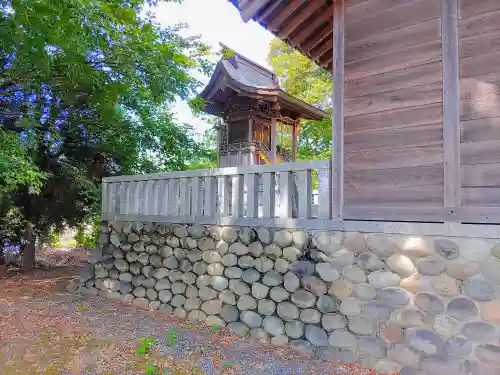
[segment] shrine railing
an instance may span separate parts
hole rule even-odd
[[[102,208],[103,220],[143,221],[232,225],[322,228],[330,218],[330,161],[326,160],[245,167],[235,167],[205,170],[108,177],[103,180]],[[317,191],[313,197],[313,176]]]

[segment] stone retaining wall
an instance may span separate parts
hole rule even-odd
[[[102,254],[97,254],[90,269],[83,276],[83,291],[125,301],[143,308],[159,309],[177,316],[203,320],[211,324],[226,326],[235,333],[267,340],[277,345],[288,343],[300,350],[349,363],[358,363],[384,373],[400,372],[404,375],[423,374],[500,374],[500,241],[483,239],[414,237],[397,235],[273,230],[262,228],[211,227],[130,222],[111,222],[102,224]]]

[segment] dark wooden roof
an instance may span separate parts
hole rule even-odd
[[[259,23],[279,38],[285,41],[321,66],[331,71],[332,65],[333,0],[228,0],[239,9],[243,21],[247,22],[252,19]]]
[[[200,95],[203,98],[207,101],[205,112],[217,115],[223,112],[231,94],[235,94],[242,98],[250,98],[264,101],[272,103],[278,103],[282,109],[295,114],[296,117],[307,119],[321,119],[329,116],[325,112],[284,92],[280,87],[277,77],[269,70],[222,45],[223,48],[230,51],[230,57],[221,59],[217,64],[209,82]]]

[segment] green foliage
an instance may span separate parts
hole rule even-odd
[[[244,327],[243,332],[242,332],[244,337],[247,338],[249,337],[249,329],[248,327]]]
[[[214,128],[210,128],[205,131],[201,142],[199,145],[201,151],[198,156],[187,168],[189,170],[205,169],[216,168],[217,161],[216,138],[217,137],[216,132]]]
[[[151,361],[149,361],[147,367],[145,371],[145,375],[152,375],[157,373],[157,368],[155,367]]]
[[[177,339],[177,332],[175,327],[173,327],[167,332],[167,336],[168,344],[170,345],[174,345]]]
[[[77,303],[75,305],[78,310],[85,311],[89,310],[89,307],[88,306]]]
[[[56,245],[60,244],[60,240],[62,235],[62,231],[58,228],[46,228],[48,229],[40,233],[39,240],[42,244],[51,246],[52,247],[61,247]]]
[[[136,355],[142,357],[143,357],[150,353],[150,351],[155,343],[155,339],[153,338],[147,337],[143,337],[139,339],[139,343],[140,343],[136,350]]]
[[[223,59],[229,59],[234,56],[235,56],[235,53],[231,50],[227,48],[223,48],[222,53],[222,54]]]
[[[218,333],[220,331],[220,327],[216,325],[212,325],[210,329],[211,331],[211,333]]]
[[[223,363],[220,367],[221,371],[225,369],[226,368],[234,367],[235,365],[235,363],[231,361],[227,361]]]
[[[202,115],[203,112],[202,112],[206,105],[206,100],[200,97],[196,97],[188,101],[188,104],[190,108],[194,115],[198,116]]]
[[[9,200],[0,201],[0,239],[8,239],[15,243],[20,243],[20,235],[22,231],[26,224],[24,219],[23,214],[19,208],[12,205]]]
[[[100,232],[100,217],[96,216],[89,224],[83,224],[78,226],[75,236],[76,246],[81,247],[95,248],[98,244]]]
[[[321,108],[328,112],[330,111],[331,96],[332,84],[330,72],[326,71],[279,39],[274,39],[271,43],[268,60],[274,72],[278,77],[283,88],[290,94],[310,104]],[[328,159],[331,154],[331,119],[328,118],[320,121],[303,121],[302,124],[299,143],[298,156],[299,160]]]
[[[175,100],[193,97],[200,84],[194,77],[196,71],[207,72],[213,65],[206,59],[209,49],[196,38],[180,37],[180,27],[162,28],[143,8],[158,2],[143,0],[6,0],[0,8],[0,154],[0,221],[13,211],[19,213],[23,220],[33,223],[38,234],[48,228],[77,227],[91,220],[100,210],[100,182],[103,176],[185,169],[204,152],[193,138],[193,131],[189,126],[176,124],[172,119],[170,106]]]
[[[6,132],[0,124],[0,200],[6,198],[7,194],[14,191],[22,186],[26,186],[31,194],[39,194],[43,182],[49,175],[40,171],[29,154],[26,145],[15,133],[7,131]]]

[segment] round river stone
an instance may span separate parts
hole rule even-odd
[[[298,307],[303,308],[307,308],[311,307],[315,304],[316,300],[316,297],[311,293],[303,289],[300,289],[292,294],[291,298],[292,302],[296,304]]]
[[[398,285],[401,279],[399,276],[392,272],[386,271],[373,271],[368,276],[368,280],[371,285],[376,288],[382,288],[387,287],[394,286]]]
[[[299,309],[293,304],[289,302],[282,302],[278,304],[277,309],[277,313],[283,320],[287,321],[291,321],[297,319],[299,316]]]
[[[456,336],[460,331],[462,324],[457,319],[445,314],[435,316],[433,326],[434,330],[442,336],[448,338]]]
[[[351,333],[345,330],[335,330],[331,332],[331,333],[328,339],[329,343],[332,347],[341,348],[347,348],[357,350],[358,345],[358,341],[356,337]]]
[[[476,301],[480,301],[480,302],[493,300],[495,297],[495,292],[493,286],[489,283],[484,281],[478,280],[466,280],[463,284],[463,291],[467,296]]]
[[[345,328],[346,326],[346,321],[344,317],[340,314],[324,314],[321,319],[321,323],[324,329],[328,331]]]
[[[322,329],[316,326],[312,325],[306,325],[305,334],[305,335],[307,339],[312,345],[317,346],[328,346],[328,337],[325,331]]]
[[[435,258],[428,258],[419,260],[416,264],[417,269],[421,274],[435,276],[440,274],[444,271],[446,267],[446,263],[443,259]]]
[[[332,265],[330,263],[324,262],[316,265],[316,272],[320,275],[321,279],[327,282],[331,282],[338,279],[340,277],[340,273],[337,268],[336,268]]]
[[[264,330],[274,336],[281,335],[285,334],[285,329],[283,321],[277,317],[273,316],[266,316],[268,317],[264,318],[262,326],[263,326]]]
[[[423,311],[428,314],[433,316],[438,315],[444,312],[444,303],[440,299],[433,295],[428,293],[418,293],[415,298],[415,305]]]
[[[366,282],[366,277],[365,273],[362,269],[355,265],[348,265],[343,268],[342,273],[343,277],[347,280],[351,281],[355,283],[362,283]]]
[[[416,270],[415,266],[410,258],[404,255],[400,254],[393,254],[387,259],[386,263],[391,270],[405,277],[411,276]]]
[[[436,239],[434,243],[435,248],[438,254],[445,259],[450,260],[456,259],[459,255],[459,246],[455,243],[454,242],[447,239]]]
[[[491,302],[487,302],[482,305],[481,312],[481,316],[484,320],[494,324],[500,325],[500,301],[493,301]]]
[[[406,305],[409,300],[408,293],[404,290],[400,288],[385,288],[378,291],[377,299],[380,303],[389,307],[393,308],[402,307]]]
[[[290,272],[289,272],[284,275],[283,281],[284,279],[284,285],[285,289],[289,292],[294,292],[298,290],[300,286],[300,281],[298,277],[294,274]]]
[[[495,327],[488,323],[484,322],[471,322],[466,324],[465,324],[462,330],[463,335],[469,339],[476,342],[483,343],[487,343],[494,339],[496,335],[497,331],[496,331]]]
[[[371,271],[383,268],[384,264],[379,258],[376,254],[369,252],[362,252],[357,258],[357,265],[361,268],[365,270],[369,270]]]
[[[299,338],[303,335],[305,327],[304,323],[301,323],[303,322],[296,320],[292,320],[294,321],[290,321],[285,324],[285,331],[288,336],[295,339]]]
[[[332,297],[326,295],[322,295],[324,296],[319,297],[316,303],[316,306],[318,310],[322,313],[329,313],[334,312],[338,310],[338,301]]]
[[[455,298],[448,303],[447,310],[447,314],[459,320],[463,321],[467,321],[474,317],[478,314],[478,310],[474,302],[466,298]]]

